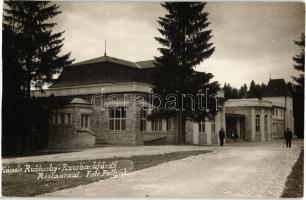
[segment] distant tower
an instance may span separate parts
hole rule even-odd
[[[107,56],[106,51],[106,39],[105,41],[105,49],[104,56]]]
[[[269,82],[271,79],[271,71],[269,69]]]

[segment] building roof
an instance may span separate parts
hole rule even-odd
[[[288,88],[286,83],[284,79],[270,79],[270,80],[262,96],[265,97],[278,97],[291,96],[291,95]]]
[[[106,62],[110,62],[126,66],[140,69],[147,68],[151,68],[155,67],[154,62],[154,60],[150,60],[137,62],[133,62],[108,56],[101,56],[103,57],[99,57],[72,64],[69,66],[77,66],[91,64],[101,63]]]
[[[226,108],[233,107],[263,107],[272,108],[272,102],[267,100],[261,100],[257,98],[250,98],[248,99],[228,99],[227,102],[226,100],[224,105]],[[229,113],[231,113],[230,111]],[[228,114],[227,112],[226,114]]]
[[[140,67],[142,69],[148,68],[152,68],[156,67],[154,64],[154,60],[147,60],[149,61],[144,61],[136,62]]]
[[[58,78],[53,85],[49,88],[65,87],[96,84],[107,83],[137,82],[150,83],[152,82],[152,70],[155,66],[153,60],[144,61],[138,62],[133,62],[120,59],[108,56],[104,56],[96,58],[76,63],[63,68],[63,70]]]
[[[105,62],[110,62],[118,64],[135,68],[139,68],[140,70],[140,66],[136,63],[120,59],[108,56],[101,56],[103,57],[99,57],[92,59],[80,62],[70,65],[71,66],[77,66],[82,65],[93,64]]]

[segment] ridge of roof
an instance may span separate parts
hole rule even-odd
[[[99,57],[83,61],[69,65],[69,67],[84,65],[91,64],[99,63],[104,62],[112,62],[118,64],[127,66],[140,69],[142,68],[139,65],[139,64],[129,61],[108,56],[102,56],[100,57]]]

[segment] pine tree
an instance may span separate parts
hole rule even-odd
[[[305,45],[305,36],[303,32],[299,41],[294,41],[294,42],[301,50],[301,52],[293,57],[293,61],[295,62],[294,67],[297,70],[301,72],[301,74],[297,77],[292,77],[293,79],[296,83],[296,88],[299,90],[304,91],[304,81],[305,63],[305,51],[304,53]]]
[[[11,48],[17,50],[15,57],[16,56],[18,67],[21,69],[23,85],[23,89],[25,98],[29,99],[31,86],[38,88],[40,88],[46,83],[51,83],[53,80],[53,75],[59,72],[62,68],[62,67],[72,63],[69,59],[71,53],[65,54],[61,54],[64,39],[62,36],[64,32],[58,32],[54,33],[52,30],[57,23],[51,22],[52,18],[61,13],[59,10],[59,6],[46,1],[5,1],[6,7],[4,16],[3,29],[12,32],[13,42]],[[3,40],[7,40],[10,38],[3,38]],[[11,66],[3,66],[5,68]]]
[[[248,97],[251,98],[256,98],[256,85],[253,79],[250,84],[249,90],[248,93]]]
[[[64,37],[62,37],[64,32],[53,32],[52,30],[56,24],[51,20],[57,15],[61,13],[58,5],[45,1],[5,1],[5,6],[3,20],[3,78],[4,82],[3,87],[3,144],[10,144],[7,148],[3,147],[3,151],[15,152],[22,152],[25,142],[25,136],[31,124],[31,114],[33,113],[31,109],[31,102],[30,89],[34,87],[40,89],[47,83],[52,83],[54,74],[60,72],[63,67],[72,63],[69,59],[70,53],[66,54],[60,53],[63,46]],[[18,121],[15,117],[19,117]]]
[[[161,4],[163,8],[166,8],[167,13],[164,17],[160,17],[158,21],[160,28],[158,29],[162,37],[157,37],[156,40],[163,46],[159,49],[161,56],[155,58],[157,69],[157,81],[155,84],[155,92],[163,96],[170,94],[176,94],[179,96],[182,94],[187,94],[191,92],[191,90],[202,89],[209,87],[213,90],[217,84],[210,85],[208,84],[210,79],[212,78],[212,74],[200,73],[195,73],[195,67],[212,55],[215,49],[213,43],[209,42],[212,37],[211,30],[207,30],[210,23],[208,21],[208,13],[204,11],[206,3],[200,2],[166,2]],[[182,143],[184,140],[184,126],[187,115],[191,113],[188,110],[183,112],[181,106],[188,107],[188,104],[184,105],[179,100],[179,114],[181,121],[179,129],[179,136]],[[195,85],[196,80],[202,80],[202,84],[198,85]]]
[[[229,84],[225,83],[223,88],[224,92],[225,99],[234,99],[241,98],[240,95],[241,95],[241,91],[238,89],[234,87],[233,87]]]
[[[297,77],[292,77],[295,83],[294,82],[292,87],[293,98],[293,109],[294,119],[295,133],[300,137],[304,137],[304,114],[300,114],[305,112],[304,111],[304,88],[305,82],[304,78],[305,66],[305,37],[304,33],[302,33],[299,41],[294,41],[295,44],[300,48],[301,52],[293,57],[294,64],[294,68],[300,72],[301,72],[299,76]]]
[[[248,93],[248,98],[257,98],[261,99],[262,97],[262,95],[265,89],[266,89],[266,85],[264,83],[258,84],[255,83],[253,79],[250,84],[249,90]]]
[[[239,98],[247,98],[247,91],[248,89],[246,84],[244,84],[244,85],[240,87],[239,94]]]
[[[224,91],[224,95],[225,99],[230,99],[231,93],[231,88],[230,84],[224,83],[223,90]]]

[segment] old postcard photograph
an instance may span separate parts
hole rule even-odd
[[[301,1],[247,1],[197,1],[193,2],[159,1],[21,1],[5,0],[3,4],[2,19],[2,86],[1,107],[2,197],[94,197],[105,198],[109,197],[192,198],[302,198],[304,194],[304,94],[305,46],[305,4]]]

